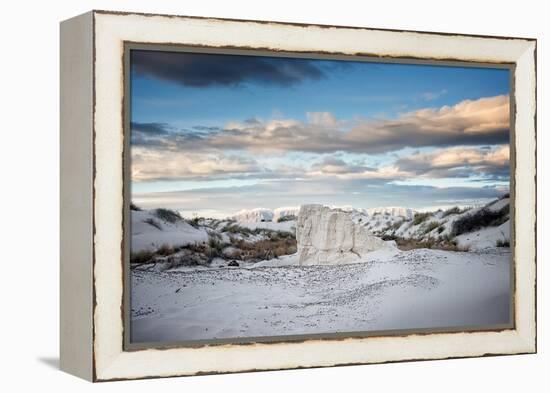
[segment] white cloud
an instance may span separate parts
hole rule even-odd
[[[132,179],[136,181],[161,180],[174,180],[206,178],[210,179],[231,174],[253,173],[260,170],[257,164],[254,160],[240,156],[230,156],[219,153],[195,153],[171,151],[168,152],[160,150],[148,150],[141,148],[132,148]]]
[[[500,144],[509,143],[509,98],[505,95],[464,101],[452,106],[444,106],[440,108],[428,108],[405,113],[394,119],[363,120],[340,120],[328,112],[311,112],[307,114],[308,121],[304,122],[293,119],[279,119],[267,121],[253,119],[242,122],[230,122],[224,129],[200,135],[176,134],[171,138],[165,134],[149,138],[162,138],[162,145],[169,149],[193,151],[204,150],[246,150],[254,152],[284,152],[291,151],[321,153],[333,153],[339,151],[359,153],[377,154],[399,150],[405,147],[413,147]]]
[[[290,119],[265,120],[255,119],[229,123],[223,129],[211,128],[203,132],[175,131],[157,123],[142,124],[132,137],[141,142],[132,145],[133,179],[137,181],[197,179],[216,179],[220,177],[276,178],[335,177],[343,179],[367,179],[392,180],[418,176],[435,178],[454,177],[466,178],[476,173],[503,178],[508,174],[509,152],[507,146],[488,150],[471,146],[507,145],[509,138],[509,100],[506,95],[475,100],[465,100],[453,106],[423,109],[402,114],[397,119],[355,120],[355,125],[350,127],[351,121],[340,120],[328,112],[309,112],[307,122]],[[338,159],[338,151],[363,156],[400,150],[406,147],[420,148],[431,147],[440,148],[435,152],[412,155],[372,168],[359,163]],[[301,162],[298,166],[290,162],[276,165],[268,163],[270,157],[288,157],[290,153],[309,157],[310,162]],[[333,158],[319,162],[326,154]]]
[[[307,112],[306,115],[309,123],[315,125],[319,126],[334,127],[338,126],[339,122],[333,114],[329,112]]]
[[[503,145],[488,149],[480,148],[456,147],[438,150],[434,152],[414,154],[397,160],[396,165],[406,171],[414,173],[417,176],[432,178],[439,178],[466,177],[478,175],[507,178],[509,175],[509,145]]]
[[[434,92],[426,92],[421,94],[421,98],[425,100],[426,101],[431,101],[436,99],[442,96],[447,93],[447,90],[446,89],[442,89],[442,90]]]

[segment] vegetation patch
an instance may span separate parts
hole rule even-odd
[[[296,215],[286,215],[288,216],[283,216],[279,218],[278,218],[277,222],[279,223],[284,222],[293,221],[297,219]]]
[[[388,230],[390,230],[394,231],[394,232],[400,228],[403,223],[403,220],[399,220],[391,224],[388,228]]]
[[[409,239],[397,238],[393,240],[395,240],[397,245],[400,250],[405,251],[424,248],[431,249],[435,249],[447,251],[457,251],[464,252],[468,251],[468,247],[463,247],[458,245],[456,241],[449,240],[445,239],[431,239],[425,240]]]
[[[222,233],[223,232],[231,234],[241,234],[248,237],[248,236],[259,233],[258,227],[254,230],[252,230],[246,227],[241,226],[237,224],[231,224],[226,226],[222,229]]]
[[[429,233],[435,229],[439,227],[440,227],[441,224],[440,223],[436,221],[428,222],[424,229],[424,233],[426,234]]]
[[[159,222],[158,222],[152,218],[148,218],[143,221],[144,222],[158,229],[158,230],[162,230],[162,228]]]
[[[486,227],[491,226],[499,226],[508,220],[509,206],[505,206],[505,207],[497,211],[492,210],[487,208],[483,208],[471,214],[463,215],[465,216],[459,218],[453,223],[452,232],[453,236],[456,236]]]
[[[136,252],[132,252],[130,258],[130,263],[133,264],[144,264],[149,262],[155,255],[156,254],[152,251],[148,250],[143,250]]]
[[[202,217],[194,217],[191,219],[186,220],[187,223],[193,227],[197,229],[198,229],[200,225],[200,221],[202,220]]]
[[[168,209],[163,208],[159,208],[154,211],[155,214],[158,218],[170,223],[175,223],[178,221],[182,220],[182,218],[180,214],[176,211]]]
[[[463,210],[458,207],[454,207],[449,209],[448,209],[443,212],[442,217],[443,218],[444,218],[450,215],[459,214],[463,212]]]
[[[427,220],[432,214],[433,213],[427,212],[425,213],[416,213],[414,216],[413,221],[413,225],[418,225]]]
[[[297,250],[297,244],[296,239],[289,237],[283,238],[271,238],[252,243],[241,240],[237,241],[233,246],[237,249],[229,256],[233,259],[237,259],[243,261],[249,261],[254,262],[264,260],[268,260],[286,255],[294,254]]]
[[[510,241],[508,240],[504,240],[500,239],[496,241],[496,247],[510,247]]]

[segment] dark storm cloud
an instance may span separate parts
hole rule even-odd
[[[132,50],[131,59],[132,70],[138,74],[191,87],[222,86],[234,86],[252,83],[267,85],[290,86],[306,80],[317,80],[324,77],[324,72],[313,61],[300,59],[276,58],[253,56],[222,55],[175,52]]]

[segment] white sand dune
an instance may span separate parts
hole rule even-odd
[[[510,254],[507,247],[476,252],[457,252],[422,249],[407,251],[376,251],[368,255],[361,263],[323,266],[296,266],[296,256],[289,256],[244,267],[188,268],[164,272],[134,271],[132,275],[132,313],[131,334],[133,342],[151,342],[267,336],[277,336],[324,333],[497,325],[509,323],[510,317]]]

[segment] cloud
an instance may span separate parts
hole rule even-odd
[[[196,126],[191,129],[178,129],[166,123],[159,123],[155,122],[149,123],[131,122],[131,145],[137,147],[144,147],[169,150],[183,150],[179,147],[183,144],[195,143],[203,139],[204,136],[213,131],[220,131],[220,128],[216,127]]]
[[[504,95],[463,101],[453,106],[444,106],[440,108],[430,108],[404,113],[394,119],[368,120],[363,119],[347,120],[338,120],[329,112],[309,112],[307,122],[291,119],[279,119],[267,121],[252,119],[242,122],[229,122],[223,129],[202,134],[185,132],[175,133],[163,139],[167,148],[192,151],[213,149],[220,150],[246,150],[254,152],[286,152],[293,151],[317,153],[331,153],[340,151],[354,153],[379,154],[400,150],[406,147],[441,147],[461,145],[484,145],[505,144],[509,142],[509,97]]]
[[[377,168],[363,167],[327,166],[323,167],[319,170],[315,170],[307,172],[307,175],[311,177],[330,177],[347,180],[358,180],[363,179],[374,180],[378,180],[387,182],[402,179],[413,177],[414,173],[402,171],[399,167],[393,165],[388,165]]]
[[[138,74],[161,80],[177,83],[181,85],[192,87],[221,86],[235,86],[254,83],[264,85],[291,86],[306,80],[319,80],[325,76],[323,70],[312,61],[301,59],[277,58],[268,57],[206,54],[178,52],[132,50],[131,55],[131,61],[132,71]]]
[[[316,164],[312,165],[312,170],[325,174],[339,174],[352,173],[362,171],[366,168],[359,165],[351,165],[347,163],[341,159],[334,157],[325,157],[321,162]]]
[[[447,92],[447,90],[446,89],[442,89],[442,90],[434,92],[427,92],[423,93],[420,95],[423,100],[427,101],[431,101],[436,99],[446,94]]]
[[[392,165],[383,166],[376,168],[360,164],[348,163],[341,159],[333,156],[327,156],[320,162],[313,164],[309,170],[304,171],[304,175],[311,178],[328,177],[351,180],[356,179],[361,179],[384,180],[388,181],[410,176],[409,174],[401,171],[396,166]]]
[[[321,126],[326,126],[331,127],[338,126],[339,123],[334,115],[329,112],[307,112],[306,115],[309,123],[314,125]]]
[[[430,152],[416,153],[399,158],[393,163],[376,167],[346,163],[345,161],[332,157],[325,157],[322,161],[311,166],[310,170],[304,173],[309,177],[331,177],[341,179],[366,179],[392,181],[420,178],[427,179],[460,178],[482,178],[486,180],[507,180],[509,176],[509,145],[501,145],[487,149],[486,147],[472,148],[462,146],[440,149]]]
[[[482,175],[494,178],[507,179],[509,176],[509,146],[505,145],[490,149],[457,147],[444,149],[429,153],[419,153],[398,159],[395,165],[405,172],[418,176],[430,178],[444,178],[467,177],[474,175]]]
[[[405,146],[412,147],[439,146],[495,144],[507,143],[509,139],[509,96],[497,96],[475,100],[465,100],[453,106],[444,106],[438,109],[430,108],[406,113],[393,120],[382,120],[374,122],[364,122],[353,129],[342,138],[346,142],[352,144],[352,149],[375,153],[398,150]]]
[[[458,205],[466,200],[472,203],[476,201],[497,198],[505,191],[495,187],[451,187],[443,188],[427,186],[410,185],[382,184],[376,180],[348,180],[338,179],[328,182],[317,179],[305,179],[261,183],[248,186],[210,188],[173,192],[145,193],[134,193],[132,199],[140,206],[146,208],[166,207],[188,212],[190,217],[192,213],[201,212],[206,215],[227,216],[239,210],[261,206],[270,208],[315,203],[335,205],[349,205],[366,208],[384,206],[405,206],[413,208],[446,205]]]
[[[132,151],[132,180],[138,182],[146,181],[173,180],[195,180],[206,179],[211,180],[221,178],[226,178],[229,174],[234,175],[255,173],[261,170],[254,159],[239,156],[225,155],[220,153],[216,154],[212,154],[180,152],[173,152],[167,153],[161,150],[134,148]]]
[[[154,122],[150,123],[146,123],[132,122],[131,125],[132,132],[145,134],[152,135],[167,135],[171,128],[169,124],[165,123],[156,123]]]
[[[499,96],[474,100],[469,100],[437,109],[431,108],[405,113],[393,120],[340,120],[329,112],[308,112],[306,121],[291,119],[277,119],[266,121],[256,118],[230,122],[223,127],[197,125],[187,129],[179,129],[163,123],[132,123],[131,137],[134,181],[174,180],[245,179],[260,179],[274,181],[285,179],[313,179],[368,180],[386,182],[416,179],[444,179],[455,178],[502,181],[509,178],[508,96]],[[420,152],[406,156],[398,153],[381,155],[383,164],[373,165],[372,155],[401,150],[406,147],[419,148]],[[299,158],[294,163],[289,157]],[[364,159],[370,155],[367,166]]]

